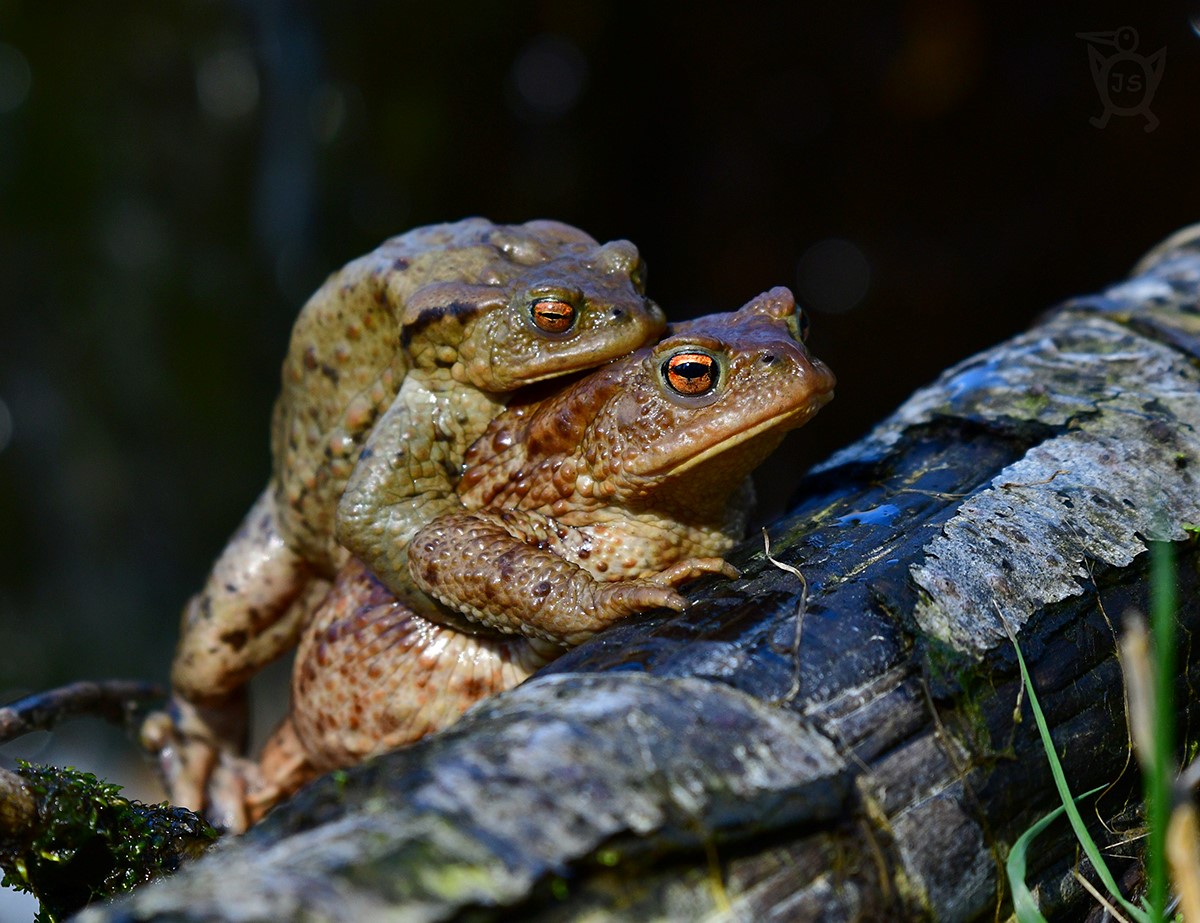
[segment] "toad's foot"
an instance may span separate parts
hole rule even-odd
[[[154,712],[148,716],[141,728],[141,741],[144,747],[157,757],[170,802],[202,814],[213,826],[226,831],[241,832],[247,828],[247,816],[245,807],[247,786],[257,777],[257,766],[216,742],[211,732],[214,727],[223,739],[241,739],[244,735],[244,709],[204,709],[173,699],[169,711]]]
[[[273,806],[291,795],[307,782],[320,774],[313,764],[306,749],[296,735],[295,727],[289,714],[282,722],[265,745],[257,769],[245,791],[245,808],[247,818],[251,824],[257,823]]]
[[[708,574],[718,574],[729,579],[737,579],[741,574],[735,567],[719,557],[686,559],[646,579],[666,586],[677,587],[684,583]]]

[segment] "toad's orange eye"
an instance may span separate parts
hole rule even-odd
[[[703,395],[712,391],[718,384],[719,368],[715,359],[707,353],[695,352],[679,352],[665,360],[662,367],[664,379],[672,390],[682,395],[691,396]]]
[[[535,325],[542,331],[550,333],[563,333],[569,330],[573,326],[576,316],[576,309],[571,303],[555,298],[543,298],[534,302],[531,307],[531,316]]]

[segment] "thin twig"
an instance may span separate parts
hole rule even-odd
[[[63,720],[80,716],[97,717],[118,725],[125,725],[131,713],[146,704],[164,698],[166,692],[155,683],[132,680],[108,680],[104,681],[81,681],[44,692],[27,696],[0,708],[0,743],[37,730],[48,730]]]
[[[1131,923],[1122,913],[1075,867],[1071,872],[1077,881],[1113,918],[1121,923]]]
[[[719,912],[727,918],[734,916],[734,909],[724,882],[724,878],[720,860],[716,847],[710,837],[704,837],[704,844],[709,876],[709,881],[714,901]]]
[[[804,616],[807,608],[808,592],[808,583],[802,572],[798,568],[780,561],[772,556],[770,550],[770,537],[765,526],[762,530],[764,545],[764,555],[767,561],[777,568],[789,573],[798,578],[801,584],[801,592],[797,607],[792,651],[793,665],[793,680],[788,693],[783,702],[789,704],[795,700],[799,693],[801,685],[800,654]]]
[[[1036,486],[1042,486],[1050,483],[1060,475],[1070,474],[1070,471],[1066,469],[1058,469],[1048,477],[1040,480],[1024,482],[1005,482],[999,485],[999,489],[1005,489],[1024,488]]]

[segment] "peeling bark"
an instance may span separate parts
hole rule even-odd
[[[82,920],[467,919],[805,919],[990,918],[1004,902],[1001,858],[1019,834],[1058,803],[1032,720],[1014,718],[1022,693],[1005,621],[1022,646],[1074,791],[1113,782],[1088,814],[1127,827],[1137,822],[1135,770],[1130,766],[1115,624],[1129,608],[1146,608],[1146,540],[1176,541],[1183,635],[1200,628],[1200,553],[1183,526],[1200,521],[1200,246],[1194,233],[1153,253],[1130,281],[1058,308],[1034,329],[949,370],[869,435],[798,480],[794,511],[771,530],[771,557],[805,574],[807,601],[798,576],[769,562],[755,537],[732,556],[743,578],[695,584],[688,612],[627,621],[568,654],[523,686],[484,704],[447,732],[307,788],[245,837],[114,907],[87,911]],[[1070,834],[1057,823],[1040,838],[1029,867],[1048,913],[1085,907],[1070,873],[1077,856]],[[1179,661],[1180,731],[1186,747],[1195,743],[1200,652],[1184,641]]]

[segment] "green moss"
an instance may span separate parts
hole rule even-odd
[[[0,842],[0,868],[4,873],[1,884],[34,894],[43,906],[38,920],[55,920],[78,910],[92,901],[126,891],[174,869],[182,862],[199,854],[217,838],[217,832],[189,810],[168,805],[148,806],[119,796],[120,787],[98,780],[94,775],[69,769],[36,766],[21,761],[17,771],[35,796],[37,817],[23,838]]]
[[[994,702],[996,691],[995,681],[990,670],[982,668],[980,664],[948,645],[930,639],[926,651],[926,666],[930,692],[935,699],[950,699],[954,705],[953,711],[947,716],[945,730],[952,732],[970,755],[971,761],[981,764],[1013,756],[1013,734],[1005,740],[994,738],[988,719],[988,704]],[[1018,714],[1013,721],[1020,721]]]
[[[1007,758],[1015,755],[1012,735],[1001,745],[993,740],[983,703],[995,697],[995,689],[991,682],[974,675],[969,683],[964,680],[962,693],[956,700],[956,728],[965,740],[968,750],[976,760],[990,762],[998,758]]]
[[[621,856],[615,849],[601,849],[596,852],[595,857],[596,861],[600,864],[607,867],[614,867],[619,864]]]
[[[1013,396],[1011,403],[1015,416],[1021,419],[1037,420],[1041,412],[1050,405],[1050,399],[1048,393],[1029,390]]]
[[[927,635],[923,638],[925,671],[931,692],[935,698],[947,698],[956,697],[963,690],[977,687],[979,682],[980,665],[978,660],[958,649],[943,639]]]

